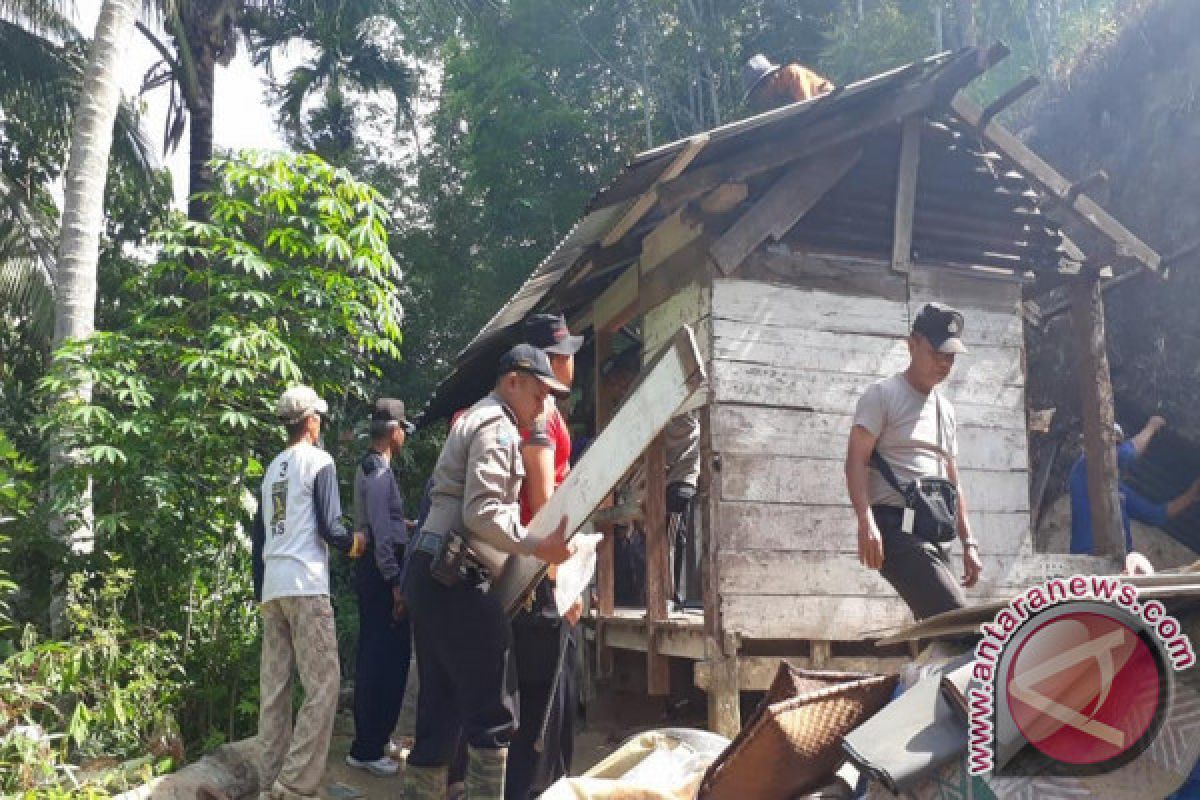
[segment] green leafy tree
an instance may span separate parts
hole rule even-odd
[[[274,400],[285,386],[306,381],[331,402],[334,416],[371,393],[382,365],[399,354],[401,311],[397,298],[399,271],[388,249],[389,216],[377,191],[314,156],[271,157],[247,154],[216,161],[217,184],[207,198],[212,222],[175,221],[161,236],[162,257],[151,269],[130,279],[124,290],[135,310],[123,331],[97,333],[87,349],[67,346],[40,388],[57,395],[84,381],[95,386],[93,400],[53,409],[43,421],[44,430],[57,430],[84,459],[61,477],[66,481],[95,480],[97,537],[102,550],[142,567],[133,596],[152,624],[180,632],[182,656],[192,687],[182,718],[190,741],[201,741],[206,732],[227,736],[245,732],[252,706],[255,627],[249,599],[248,545],[245,528],[262,466],[282,445],[282,433],[272,414]],[[201,300],[188,301],[183,293],[194,287]]]

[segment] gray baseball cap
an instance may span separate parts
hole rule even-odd
[[[277,402],[276,415],[286,423],[295,423],[313,414],[328,414],[328,404],[318,396],[313,388],[306,386],[295,386],[284,391]]]

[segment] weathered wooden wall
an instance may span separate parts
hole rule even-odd
[[[804,286],[802,263],[789,283],[754,280],[715,280],[711,290],[711,417],[713,450],[721,465],[720,495],[715,520],[720,611],[724,630],[749,638],[853,639],[908,621],[908,612],[884,580],[857,563],[854,518],[844,488],[843,459],[856,399],[870,383],[903,369],[907,363],[906,337],[916,310],[929,300],[939,300],[960,308],[966,316],[965,341],[972,352],[961,357],[943,391],[955,406],[959,428],[959,465],[974,527],[986,560],[986,578],[972,596],[990,597],[1027,569],[1033,541],[1030,533],[1022,326],[1017,310],[1020,286],[1011,281],[914,267],[902,292],[870,293],[859,262],[856,280],[845,286],[829,281],[827,262],[822,262],[822,278]],[[879,285],[899,280],[880,263]]]

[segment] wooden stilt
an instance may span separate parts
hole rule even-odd
[[[706,661],[710,684],[708,690],[708,724],[712,731],[732,739],[741,730],[740,707],[740,687],[739,664],[737,652],[738,644],[734,637],[726,637],[724,644],[708,636],[706,640]]]
[[[669,692],[669,659],[658,651],[657,628],[655,624],[668,619],[668,603],[670,582],[669,545],[667,538],[667,516],[665,504],[665,441],[661,433],[646,452],[645,461],[646,489],[644,530],[646,535],[646,615],[650,630],[650,641],[647,654],[647,681],[649,694],[662,696]]]
[[[1071,284],[1072,318],[1083,425],[1089,499],[1091,510],[1094,550],[1096,555],[1124,556],[1125,540],[1118,491],[1118,471],[1115,447],[1113,393],[1106,351],[1104,315],[1099,272],[1086,266]]]

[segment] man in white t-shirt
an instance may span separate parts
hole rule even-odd
[[[255,585],[263,620],[263,645],[260,672],[259,739],[263,756],[264,800],[316,797],[325,767],[337,706],[340,672],[330,590],[328,551],[331,546],[355,559],[366,548],[365,534],[347,532],[341,521],[341,506],[332,456],[318,447],[322,415],[328,412],[327,404],[310,387],[302,386],[286,390],[278,401],[276,413],[288,433],[288,447],[273,460],[264,475],[259,506],[253,530]],[[305,696],[292,730],[292,675],[294,667],[299,673]]]
[[[967,605],[962,588],[977,584],[982,568],[977,544],[971,533],[966,504],[958,474],[956,421],[953,407],[935,388],[949,377],[956,355],[967,352],[960,338],[965,324],[961,312],[937,303],[928,303],[918,313],[908,340],[911,361],[906,371],[874,383],[861,396],[856,407],[845,465],[847,487],[858,521],[858,554],[863,565],[881,572],[919,619]],[[951,571],[944,548],[923,538],[906,517],[905,500],[878,469],[872,468],[872,454],[876,449],[902,489],[918,478],[946,478],[958,488],[957,534],[962,543],[964,574],[961,584]]]

